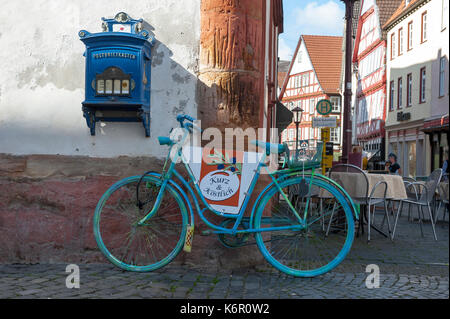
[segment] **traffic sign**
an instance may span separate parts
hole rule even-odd
[[[327,170],[331,168],[332,167],[333,159],[333,155],[331,154],[330,156],[330,145],[333,143],[330,143],[331,139],[331,129],[329,128],[322,128],[321,133],[321,138],[323,143],[322,164],[322,174],[325,175]]]
[[[316,128],[336,128],[337,126],[337,117],[315,117],[317,118],[313,118],[313,127]]]
[[[331,140],[331,132],[330,128],[323,128],[321,131],[321,138],[324,143],[332,141]]]
[[[317,112],[321,115],[329,115],[332,111],[332,104],[329,100],[323,99],[325,100],[320,100],[317,104],[317,108],[316,106]]]
[[[309,140],[301,140],[299,141],[300,143],[300,148],[305,149],[307,149],[309,146]]]

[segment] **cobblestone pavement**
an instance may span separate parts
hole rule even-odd
[[[374,233],[372,242],[368,245],[364,237],[357,238],[349,256],[336,270],[320,277],[311,279],[291,278],[266,266],[255,269],[241,269],[226,273],[211,273],[206,271],[173,265],[153,273],[140,274],[124,272],[108,264],[100,265],[80,265],[81,289],[66,289],[66,265],[0,265],[0,298],[108,298],[168,298],[209,299],[224,298],[239,299],[306,298],[310,299],[331,298],[449,298],[449,252],[448,223],[437,224],[438,242],[433,241],[430,224],[424,226],[425,237],[421,238],[419,225],[404,219],[399,226],[398,235],[393,243],[380,235]],[[366,284],[367,275],[365,271],[368,264],[379,265],[381,273],[380,289],[367,289]]]

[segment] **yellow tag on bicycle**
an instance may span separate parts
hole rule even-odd
[[[191,253],[194,234],[195,228],[194,226],[188,226],[186,236],[184,251],[188,253]]]

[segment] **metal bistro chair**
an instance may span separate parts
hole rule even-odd
[[[317,169],[319,166],[321,161],[323,149],[323,143],[320,141],[316,141],[316,147],[310,147],[305,154],[301,155],[296,152],[292,155],[287,144],[284,143],[286,151],[285,154],[285,164],[290,168],[303,168],[303,172],[298,174],[301,176],[305,171],[309,171],[313,168]],[[289,188],[289,199],[293,204],[296,209],[302,209],[300,208],[303,204],[303,198],[308,197],[312,199],[316,199],[319,198],[319,194],[320,192],[318,187],[314,186],[313,185],[310,189],[307,184],[305,189],[301,189],[300,185],[295,185]],[[309,206],[312,208],[312,205]]]
[[[418,191],[416,185],[415,187],[415,183],[417,183],[417,180],[411,177],[409,177],[403,176],[403,181],[406,191],[408,200],[409,199],[417,199],[417,195]],[[408,221],[412,220],[411,219],[411,204],[408,204]],[[402,216],[402,212],[400,212],[400,217]],[[392,215],[395,215],[394,211]]]
[[[418,207],[419,223],[421,231],[422,237],[424,236],[423,231],[423,225],[422,227],[424,217],[423,208],[426,206],[430,217],[430,221],[432,228],[435,240],[437,241],[437,237],[435,228],[435,224],[431,208],[435,195],[436,190],[439,184],[442,177],[442,169],[437,169],[431,173],[425,182],[417,182],[409,183],[408,187],[410,191],[414,191],[414,196],[406,199],[400,200],[399,206],[396,214],[394,226],[392,235],[392,239],[394,239],[396,228],[398,221],[399,216],[401,213],[404,202],[410,205],[415,205]]]
[[[446,212],[449,213],[449,201],[448,194],[444,194],[444,192],[441,192],[441,188],[439,186],[439,203],[437,208],[435,212],[435,224],[437,223],[438,219],[438,217],[441,211],[441,207],[444,206],[442,211],[443,213],[442,220],[445,221],[445,216]],[[443,174],[441,181],[442,182],[447,182],[448,184],[449,178],[448,180],[449,174]]]
[[[336,172],[351,173],[360,174],[363,178],[364,182],[363,185],[357,185],[362,188],[364,196],[359,198],[352,197],[355,204],[364,205],[367,207],[367,211],[368,237],[368,243],[371,239],[371,226],[376,230],[382,234],[383,233],[374,227],[371,221],[371,208],[375,209],[376,205],[383,203],[384,207],[385,214],[385,218],[388,224],[389,235],[391,235],[391,228],[388,211],[386,197],[387,193],[388,185],[385,181],[380,181],[371,189],[369,195],[369,180],[367,174],[357,166],[346,164],[338,164],[333,166],[329,172],[329,177],[332,178],[332,174]],[[374,198],[375,193],[380,189],[383,193],[383,198]],[[362,230],[362,219],[365,214],[361,214],[360,226]],[[327,235],[330,229],[332,217],[328,226]],[[344,189],[347,187],[338,182]],[[384,225],[384,219],[383,222]]]

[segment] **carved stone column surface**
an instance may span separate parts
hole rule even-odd
[[[227,127],[258,127],[258,117],[261,97],[263,93],[264,51],[263,38],[263,2],[259,0],[201,0],[201,35],[200,44],[199,83],[198,90],[199,112],[204,127],[214,126],[223,129]]]

